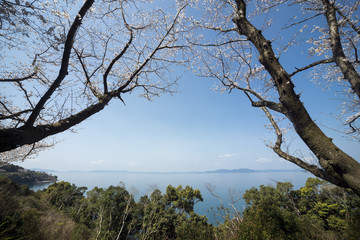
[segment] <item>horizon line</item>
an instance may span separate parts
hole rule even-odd
[[[248,168],[228,169],[218,169],[214,170],[196,171],[141,171],[134,171],[118,169],[118,170],[103,169],[93,170],[59,170],[49,169],[31,168],[30,170],[36,171],[53,172],[81,172],[85,173],[94,172],[92,173],[101,172],[118,172],[136,174],[190,174],[211,173],[242,173],[263,172],[287,172],[304,171],[304,170],[300,168],[286,169],[252,169]]]

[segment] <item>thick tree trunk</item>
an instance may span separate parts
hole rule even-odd
[[[334,178],[348,187],[352,189],[360,196],[360,164],[355,160],[337,147],[330,138],[326,136],[311,118],[298,96],[294,90],[294,86],[289,75],[278,61],[272,49],[271,42],[265,39],[261,32],[252,25],[246,18],[246,6],[244,1],[236,0],[238,8],[237,16],[233,19],[238,28],[239,33],[246,36],[255,46],[259,53],[259,60],[271,76],[276,86],[279,96],[279,100],[285,110],[285,114],[292,123],[297,133],[304,142],[315,155],[317,157],[322,168]]]

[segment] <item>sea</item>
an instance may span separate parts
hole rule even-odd
[[[141,173],[119,172],[103,172],[52,172],[51,174],[58,176],[58,181],[66,181],[74,184],[79,187],[84,186],[91,190],[96,186],[106,188],[111,185],[116,186],[125,186],[128,191],[133,194],[136,200],[145,195],[150,195],[153,190],[157,188],[164,193],[168,184],[176,187],[180,185],[184,187],[188,185],[195,189],[199,189],[202,193],[203,201],[196,204],[194,210],[196,213],[207,216],[209,222],[216,225],[223,222],[225,214],[224,209],[228,209],[230,215],[235,215],[241,213],[246,206],[244,200],[241,198],[245,191],[253,187],[257,188],[261,185],[270,185],[275,186],[277,182],[290,182],[294,185],[294,189],[298,189],[303,186],[308,178],[313,176],[307,172],[301,171],[274,171],[264,172],[260,171],[254,172],[222,173]],[[37,191],[47,187],[49,183],[34,185],[31,190]]]

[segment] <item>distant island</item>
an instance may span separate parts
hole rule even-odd
[[[7,164],[0,164],[0,176],[8,177],[8,178],[17,183],[21,185],[27,185],[31,186],[38,183],[45,182],[49,182],[53,183],[57,181],[57,176],[54,176],[50,174],[43,172],[29,170],[13,164],[5,163]]]

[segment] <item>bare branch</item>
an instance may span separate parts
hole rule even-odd
[[[77,56],[82,68],[86,78],[86,83],[85,85],[90,88],[90,89],[94,96],[95,96],[99,99],[101,96],[101,94],[96,90],[98,89],[94,88],[90,80],[91,79],[91,75],[90,77],[86,68],[86,64],[83,62],[82,58],[82,53],[79,53],[74,47],[74,50]]]
[[[28,110],[24,110],[16,113],[12,113],[9,115],[4,115],[0,114],[0,120],[11,119],[17,120],[20,121],[25,121],[17,117],[21,115],[32,111],[31,109],[26,109]]]
[[[216,31],[218,31],[222,33],[227,33],[237,31],[237,28],[225,29],[224,29],[220,27],[212,27],[205,25],[201,25],[198,23],[194,23],[198,26],[202,28],[211,30]]]
[[[230,40],[226,42],[218,43],[210,43],[206,44],[196,43],[189,41],[189,43],[195,46],[208,47],[218,47],[230,44],[235,43],[241,42],[248,41],[247,39],[238,39],[236,40]]]
[[[281,146],[283,141],[282,138],[283,138],[282,133],[279,127],[271,114],[267,109],[266,107],[261,107],[261,108],[264,112],[266,116],[269,120],[271,124],[275,131],[277,138],[275,145],[271,147],[275,153],[276,153],[282,158],[288,160],[288,161],[293,163],[305,170],[311,173],[320,178],[339,186],[347,187],[347,185],[331,176],[331,175],[321,168],[320,168],[315,165],[310,164],[306,162],[301,159],[291,155],[281,150]]]
[[[326,59],[320,60],[316,62],[310,64],[304,67],[300,68],[296,68],[296,70],[292,73],[288,75],[291,77],[300,72],[311,68],[317,66],[321,64],[332,63],[334,62],[334,59],[332,58],[328,59]]]
[[[30,79],[34,77],[35,75],[36,77],[37,71],[34,72],[24,77],[16,78],[0,78],[0,82],[18,82]]]
[[[30,99],[30,97],[26,89],[24,88],[22,83],[21,82],[17,82],[17,85],[18,83],[20,89],[24,92],[25,97],[27,100],[32,109],[34,109],[34,107]]]
[[[52,95],[66,76],[68,73],[68,69],[70,56],[76,33],[81,24],[83,18],[94,2],[94,0],[86,0],[82,7],[76,16],[74,21],[69,30],[65,43],[62,60],[60,69],[59,74],[51,86],[38,102],[34,110],[26,122],[24,126],[27,128],[33,126],[40,112],[47,101]]]
[[[314,14],[316,15],[307,18],[298,22],[290,24],[291,25],[287,25],[283,27],[282,26],[282,30],[290,28],[293,26],[297,25],[312,19],[314,18],[323,15],[320,13],[318,14]]]
[[[328,0],[322,0],[323,6],[324,4],[325,13],[328,25],[332,51],[334,60],[341,70],[344,76],[344,78],[348,80],[351,85],[351,87],[358,97],[360,99],[360,76],[359,74],[349,60],[345,55],[342,47],[338,24],[336,17],[336,10],[333,3]]]
[[[104,93],[108,93],[107,79],[108,75],[110,72],[115,63],[125,54],[127,50],[130,46],[133,40],[133,31],[126,21],[124,14],[123,8],[121,7],[122,12],[122,16],[124,23],[126,27],[129,31],[130,35],[130,37],[127,43],[120,53],[114,58],[113,59],[108,67],[105,72],[103,76],[104,92]]]
[[[157,46],[145,60],[132,74],[129,78],[128,81],[117,90],[118,92],[122,92],[133,80],[135,78],[136,78],[141,71],[143,69],[159,50],[159,48],[161,48],[163,43],[174,27],[176,25],[177,21],[178,18],[181,12],[186,6],[187,5],[185,5],[181,7],[177,13],[171,25],[168,29],[167,31],[159,42]]]
[[[345,20],[356,33],[360,34],[360,27],[356,27],[354,23],[350,21],[350,19],[343,14],[339,9],[340,8],[338,8],[334,6],[335,9],[338,14],[344,19],[345,19]]]

